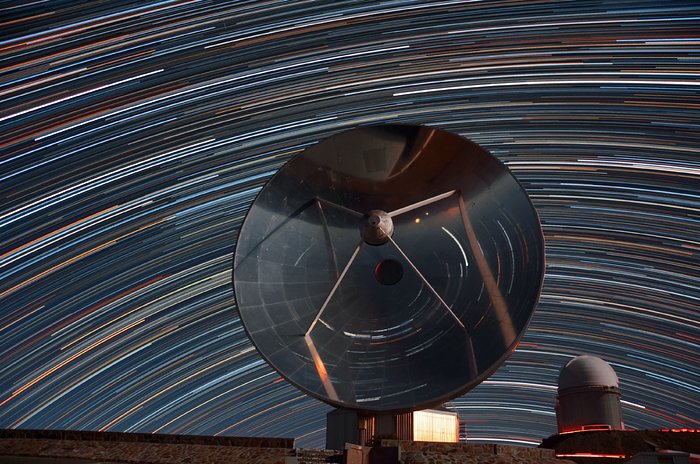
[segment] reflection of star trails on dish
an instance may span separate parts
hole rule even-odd
[[[288,223],[302,214],[307,209],[319,201],[315,198],[303,204],[287,217],[261,240],[256,245],[252,247],[248,253],[235,263],[234,271],[244,262],[266,241],[282,229]]]
[[[304,338],[314,363],[316,369],[323,386],[329,398],[336,401],[339,399],[330,379],[324,363],[319,354],[313,342],[307,332]]]
[[[349,259],[343,270],[325,300],[304,336],[308,337],[320,318],[336,291],[359,252],[361,248],[364,241],[360,240],[354,251],[352,255]]]
[[[362,214],[354,210],[322,198],[315,197],[303,204],[292,213],[269,233],[264,239],[259,242],[244,256],[240,260],[235,266],[234,270],[250,256],[267,240],[278,232],[288,223],[299,216],[310,207],[315,204],[319,206],[320,212],[326,230],[327,232],[327,226],[325,222],[325,217],[322,212],[321,205],[326,204],[334,208],[356,217],[362,217]]]
[[[390,218],[419,208],[433,203],[448,197],[458,192],[457,190],[453,190],[426,199],[403,207],[388,213],[388,215]]]
[[[469,266],[466,254],[461,244],[458,240],[447,228],[443,227],[440,228],[451,237],[455,242],[460,250],[464,260],[465,266],[467,267]]]
[[[389,235],[388,238],[389,240],[408,263],[414,271],[422,281],[429,289],[446,309],[449,313],[462,328],[466,330],[465,326],[441,297],[425,278],[422,274],[403,251],[393,239]]]
[[[484,255],[470,221],[469,221],[466,207],[462,194],[458,196],[460,211],[471,250],[482,278],[482,280],[491,300],[492,306],[495,310],[501,331],[506,345],[509,346],[515,341],[517,337],[515,328],[507,306],[496,281]]]

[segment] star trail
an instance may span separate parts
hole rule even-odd
[[[631,428],[700,428],[700,97],[700,6],[697,2],[547,1],[221,2],[176,0],[155,2],[4,2],[0,9],[0,427],[296,437],[298,446],[324,446],[326,406],[294,389],[264,362],[247,339],[237,314],[231,282],[232,259],[238,231],[250,204],[266,181],[292,156],[327,136],[363,124],[390,122],[432,125],[470,138],[505,162],[529,194],[540,217],[546,241],[546,274],[539,306],[518,350],[490,379],[449,405],[460,412],[470,439],[533,445],[556,431],[554,404],[558,371],[575,355],[586,353],[606,359],[619,375],[625,425]]]

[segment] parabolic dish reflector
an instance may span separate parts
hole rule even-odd
[[[261,190],[241,227],[234,258],[234,290],[240,316],[251,340],[268,363],[299,389],[334,406],[370,412],[398,412],[434,406],[467,392],[491,374],[513,352],[531,317],[540,293],[544,271],[544,244],[538,217],[525,191],[502,163],[472,141],[439,129],[414,125],[381,125],[356,128],[330,137],[294,156]]]

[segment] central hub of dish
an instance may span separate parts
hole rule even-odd
[[[360,227],[360,233],[364,241],[371,245],[381,245],[387,242],[393,234],[394,230],[393,222],[390,216],[385,211],[379,210],[372,210],[363,216]]]

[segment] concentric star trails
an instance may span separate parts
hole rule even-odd
[[[237,315],[231,281],[233,248],[244,216],[261,187],[291,157],[329,135],[363,124],[416,122],[458,133],[485,147],[509,167],[531,197],[545,232],[547,268],[541,300],[527,333],[513,356],[487,381],[449,405],[459,411],[469,439],[532,445],[556,431],[554,404],[558,371],[573,356],[587,352],[609,361],[620,377],[625,425],[635,428],[700,427],[700,257],[700,38],[698,1],[422,1],[214,2],[175,0],[135,2],[49,2],[4,2],[0,18],[0,427],[70,429],[298,437],[298,447],[324,446],[326,406],[303,395],[271,370],[251,345]]]

